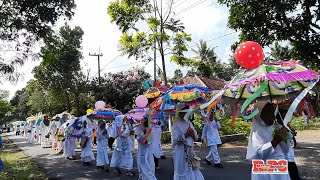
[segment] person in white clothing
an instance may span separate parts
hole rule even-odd
[[[195,160],[199,162],[200,160],[196,155],[194,151],[194,141],[198,139],[197,133],[191,122],[187,118],[187,120],[183,119],[186,114],[186,110],[180,110],[177,121],[174,125],[172,131],[173,142],[173,146],[174,152],[173,150],[174,170],[174,180],[205,180],[196,163],[194,165]]]
[[[249,139],[247,151],[246,159],[251,160],[257,159],[265,161],[269,159],[276,159],[274,160],[286,159],[287,155],[289,151],[287,143],[283,142],[288,132],[288,131],[285,127],[279,128],[281,129],[275,131],[275,127],[274,125],[275,121],[275,117],[274,112],[275,110],[272,104],[266,101],[259,101],[255,104],[255,108],[259,109],[259,113],[253,118],[252,123],[252,128]],[[289,174],[256,174],[252,173],[251,180],[290,180]],[[274,131],[274,136],[272,135]]]
[[[130,132],[132,129],[132,127],[128,121],[125,115],[120,115],[115,118],[114,126],[113,128],[114,132],[113,134],[117,136],[117,139],[115,148],[113,152],[111,160],[110,167],[113,167],[114,169],[115,174],[120,175],[121,173],[120,168],[126,169],[127,171],[126,175],[129,176],[135,176],[135,174],[133,171],[133,159],[130,146],[130,140],[131,142],[130,136]]]
[[[148,138],[146,141],[144,141],[146,137],[148,130],[149,130],[148,125],[148,119],[146,118],[142,120],[141,125],[136,128],[137,137],[138,145],[137,161],[139,173],[139,180],[158,180],[155,176],[155,166],[153,157],[152,146],[153,140]]]
[[[107,172],[109,172],[108,166],[107,165],[109,164],[109,160],[107,150],[107,141],[109,137],[109,134],[106,128],[106,122],[102,120],[98,122],[97,135],[97,154],[96,165],[98,169],[101,169]]]
[[[300,180],[300,178],[298,168],[295,162],[294,150],[293,149],[291,146],[290,140],[293,138],[293,134],[292,133],[288,133],[290,134],[290,139],[289,137],[287,145],[289,150],[287,155],[286,158],[288,161],[288,169],[291,180]],[[283,127],[283,116],[284,118],[287,112],[287,109],[285,108],[279,108],[279,113],[276,115],[277,121],[281,127],[282,125]],[[288,125],[289,127],[291,126],[289,125]]]
[[[65,158],[69,160],[74,160],[76,159],[75,155],[76,156],[75,150],[76,146],[76,137],[71,135],[71,134],[70,130],[72,126],[71,122],[67,121],[65,125],[64,134],[64,140],[63,144]]]
[[[217,168],[223,168],[223,166],[221,164],[221,160],[218,152],[218,148],[217,146],[222,143],[219,135],[219,131],[218,131],[221,127],[219,122],[214,119],[214,113],[211,113],[209,119],[205,124],[205,125],[202,132],[202,140],[207,142],[208,147],[210,147],[210,151],[208,155],[206,156],[205,160],[208,165],[211,165],[211,161],[214,160],[215,166]]]
[[[154,126],[152,130],[152,140],[153,138],[152,146],[152,150],[154,157],[155,167],[156,169],[160,169],[159,163],[159,159],[164,156],[164,154],[161,145],[161,138],[162,130],[160,124],[161,126],[161,122],[160,119],[155,119],[154,121],[153,119]],[[157,118],[157,116],[154,117]]]
[[[52,140],[53,145],[52,148],[57,151],[58,151],[58,131],[61,126],[62,125],[60,121],[60,117],[58,116],[56,116],[53,120],[50,125],[50,133]]]
[[[81,161],[83,161],[85,166],[91,165],[90,164],[90,162],[95,160],[95,158],[92,149],[92,145],[91,140],[93,132],[93,129],[89,127],[90,120],[86,119],[88,118],[83,118],[83,122],[81,138]]]
[[[44,148],[49,148],[51,147],[50,136],[49,132],[50,130],[50,121],[48,116],[46,115],[44,115],[44,117],[40,125],[41,139],[41,147]]]

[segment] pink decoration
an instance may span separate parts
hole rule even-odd
[[[245,42],[240,44],[237,48],[235,54],[235,58],[238,64],[243,67],[247,69],[252,69],[258,67],[262,62],[264,58],[264,53],[262,47],[257,43],[253,41],[247,41]]]
[[[105,106],[105,102],[101,101],[97,101],[95,104],[95,108],[96,110],[103,109]]]
[[[253,78],[246,79],[244,80],[229,84],[228,87],[239,86],[241,86],[247,84],[253,84],[258,83],[262,81],[266,78],[269,80],[279,82],[284,82],[284,83],[296,81],[305,81],[312,80],[316,79],[319,75],[319,74],[311,70],[306,70],[306,71],[287,73],[267,73],[264,75],[263,75]]]
[[[148,103],[148,99],[143,95],[141,95],[137,97],[135,101],[136,105],[140,108],[146,107]]]

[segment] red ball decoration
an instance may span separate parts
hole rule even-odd
[[[262,48],[257,42],[251,41],[247,41],[245,42],[240,44],[237,48],[235,52],[235,58],[238,64],[243,67],[247,69],[253,69],[258,67],[263,61],[264,57],[264,53]]]

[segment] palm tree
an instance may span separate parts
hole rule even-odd
[[[197,69],[198,72],[205,76],[210,76],[212,73],[217,71],[217,69],[216,68],[219,63],[217,59],[217,56],[214,51],[215,50],[214,47],[209,47],[205,41],[201,39],[199,43],[198,45],[197,43],[197,49],[193,49],[191,50],[197,54],[196,60],[197,59],[199,60],[195,62],[193,66]]]
[[[284,46],[281,46],[279,42],[276,41],[273,47],[269,48],[271,49],[271,53],[270,53],[269,57],[265,58],[268,60],[266,61],[271,61],[284,60],[291,59],[292,57],[292,53],[293,53],[291,48],[287,45],[283,47]]]

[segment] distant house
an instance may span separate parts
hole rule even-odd
[[[207,77],[203,77],[198,75],[194,72],[188,72],[185,77],[181,78],[179,82],[179,84],[193,84],[201,86],[207,87],[213,90],[219,90],[223,88],[224,88],[225,84],[224,82],[218,79],[213,77],[209,78]]]

